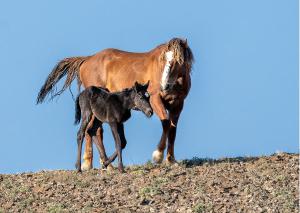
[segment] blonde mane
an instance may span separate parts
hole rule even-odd
[[[173,38],[168,42],[162,45],[164,48],[160,55],[160,60],[165,61],[165,54],[170,51],[174,52],[173,53],[173,57],[180,66],[184,65],[187,71],[190,73],[192,68],[192,63],[193,65],[194,59],[193,54],[187,43],[187,40],[185,40],[178,38]]]

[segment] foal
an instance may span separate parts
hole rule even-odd
[[[77,138],[78,150],[76,166],[78,172],[81,172],[81,154],[83,141],[85,132],[94,131],[94,126],[103,124],[101,123],[108,123],[111,128],[115,142],[116,151],[110,158],[103,163],[105,167],[118,156],[118,168],[120,172],[124,172],[122,160],[122,149],[126,146],[126,141],[124,133],[123,124],[126,121],[131,117],[130,109],[140,110],[148,117],[152,117],[153,111],[149,102],[149,97],[147,90],[149,83],[142,85],[136,82],[132,88],[124,90],[120,92],[110,93],[104,88],[91,86],[80,93],[76,100],[75,115],[75,124],[79,123],[82,115],[82,121],[81,126],[77,134]],[[100,156],[101,154],[101,150],[100,145],[96,143]],[[90,123],[93,116],[96,118]],[[94,123],[98,121],[98,125]]]

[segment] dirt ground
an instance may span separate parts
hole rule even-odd
[[[280,153],[270,156],[255,158],[227,158],[216,160],[195,158],[183,161],[171,166],[147,164],[139,166],[132,166],[126,167],[126,173],[121,174],[117,171],[93,170],[78,174],[74,171],[43,171],[35,173],[26,173],[11,175],[0,175],[0,212],[256,212],[299,212],[299,158],[297,154]]]

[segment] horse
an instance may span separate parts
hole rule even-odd
[[[88,135],[92,137],[96,135],[96,130],[98,127],[102,127],[102,123],[108,123],[110,126],[114,137],[116,150],[114,154],[109,159],[103,163],[105,167],[109,164],[118,156],[118,168],[120,172],[124,172],[122,160],[122,149],[124,149],[127,143],[124,132],[124,122],[128,120],[131,116],[131,109],[140,110],[148,117],[152,117],[153,111],[149,102],[149,97],[147,93],[149,82],[145,85],[141,85],[136,82],[134,86],[130,89],[125,89],[120,92],[110,93],[104,88],[92,86],[87,88],[77,96],[75,107],[75,124],[79,124],[82,114],[82,122],[77,134],[77,141],[78,149],[77,160],[75,166],[77,168],[77,172],[81,172],[81,154],[84,135]],[[103,147],[102,141],[94,140],[95,143],[101,157],[101,147]],[[95,119],[92,119],[93,115]]]
[[[37,104],[43,102],[49,94],[51,99],[60,94],[71,85],[72,81],[77,78],[78,87],[79,91],[82,84],[84,87],[95,86],[100,86],[108,89],[113,92],[120,91],[125,88],[129,88],[137,81],[144,84],[145,82],[150,81],[148,91],[150,94],[150,103],[155,113],[161,121],[163,131],[156,150],[152,153],[152,158],[155,163],[161,163],[164,157],[164,151],[167,145],[167,152],[166,163],[172,163],[176,162],[174,154],[174,145],[179,117],[183,109],[185,99],[190,91],[191,85],[191,72],[194,59],[193,54],[186,40],[178,38],[174,38],[169,41],[158,46],[147,52],[140,53],[128,52],[111,48],[103,50],[91,56],[75,57],[66,58],[62,60],[56,65],[48,76],[37,97]],[[85,148],[83,169],[92,169],[92,142],[90,137],[86,137],[86,144]],[[66,79],[62,87],[58,92],[55,85],[66,74]],[[97,128],[97,140],[103,141],[103,128]],[[105,155],[101,161],[105,161]],[[105,153],[104,147],[101,151]]]

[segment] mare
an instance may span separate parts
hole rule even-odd
[[[102,123],[109,123],[115,142],[116,151],[104,164],[105,167],[109,164],[118,156],[118,168],[120,172],[124,172],[122,160],[122,149],[124,149],[127,143],[124,132],[124,127],[123,123],[131,117],[131,109],[141,110],[147,117],[152,117],[153,111],[149,102],[149,97],[147,94],[148,83],[145,85],[141,85],[136,82],[134,86],[130,89],[126,89],[120,92],[110,93],[107,90],[100,87],[96,87],[92,86],[87,88],[82,92],[79,95],[76,100],[75,111],[75,124],[79,124],[82,114],[82,120],[80,128],[77,134],[77,138],[78,150],[76,166],[78,172],[81,172],[81,154],[84,135],[89,135],[89,137],[95,136],[97,127],[102,127]],[[102,146],[101,141],[95,140],[94,141],[101,157],[101,149]]]
[[[50,93],[51,99],[60,94],[71,85],[72,81],[77,77],[78,89],[82,85],[86,88],[90,86],[104,87],[113,92],[120,91],[126,88],[132,87],[136,81],[143,83],[150,81],[148,91],[150,94],[150,103],[154,111],[161,121],[163,132],[159,143],[152,156],[154,162],[161,163],[164,157],[164,151],[167,144],[167,155],[166,160],[169,164],[175,162],[174,147],[178,121],[184,105],[184,101],[188,94],[191,87],[191,72],[193,61],[193,54],[186,40],[178,38],[173,38],[167,42],[158,46],[147,52],[140,53],[128,52],[112,48],[103,50],[93,55],[89,56],[65,58],[57,64],[47,78],[44,84],[40,90],[37,99],[37,103],[42,103]],[[93,155],[92,148],[92,138],[87,135],[85,148],[83,168],[88,169],[92,168],[92,159]],[[62,88],[57,92],[55,84],[66,74],[66,79]],[[96,131],[97,139],[103,141],[103,130],[100,126]],[[104,146],[101,151],[104,152],[102,162],[107,161]]]

